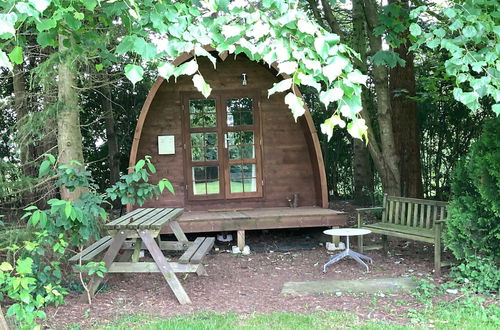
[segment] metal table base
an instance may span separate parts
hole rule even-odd
[[[354,251],[350,249],[349,242],[349,236],[346,236],[347,240],[346,243],[346,250],[336,255],[332,256],[330,260],[324,265],[323,272],[326,273],[326,267],[348,256],[355,260],[366,267],[367,272],[369,271],[369,267],[368,266],[363,260],[365,260],[370,263],[373,263],[373,259],[369,257]]]

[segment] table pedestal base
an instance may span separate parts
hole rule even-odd
[[[364,255],[354,251],[347,248],[346,250],[334,256],[324,265],[323,272],[326,273],[326,267],[348,256],[355,260],[366,267],[367,273],[369,270],[368,265],[361,259],[363,259],[370,263],[373,263],[373,259]]]

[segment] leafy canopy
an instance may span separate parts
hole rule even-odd
[[[194,85],[206,98],[212,90],[198,70],[197,57],[205,56],[216,66],[216,59],[204,47],[209,46],[221,53],[226,51],[230,54],[244,54],[252,60],[272,65],[281,73],[290,77],[290,81],[272,88],[269,93],[286,92],[285,100],[296,119],[303,114],[303,102],[294,86],[302,84],[314,87],[319,93],[325,106],[336,101],[339,108],[334,112],[335,120],[326,121],[321,130],[331,138],[333,128],[341,115],[350,122],[350,130],[359,138],[364,132],[365,125],[359,114],[361,110],[361,85],[365,84],[367,77],[352,66],[353,50],[341,43],[338,35],[330,33],[311,20],[298,6],[298,1],[265,0],[257,2],[218,0],[191,1],[129,0],[122,1],[106,0],[8,0],[0,4],[0,42],[0,66],[11,68],[13,63],[23,63],[23,50],[28,44],[21,32],[28,31],[35,34],[37,43],[42,47],[58,46],[59,35],[66,35],[64,45],[74,54],[99,59],[98,70],[125,59],[130,62],[125,67],[125,75],[134,84],[142,79],[145,65],[154,64],[157,68],[159,75],[166,79],[183,75],[192,75]],[[193,53],[194,59],[177,67],[173,66],[171,60],[184,53]]]

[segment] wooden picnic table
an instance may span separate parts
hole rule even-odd
[[[101,253],[106,251],[102,260],[109,273],[123,273],[136,272],[141,273],[160,272],[163,276],[181,304],[192,303],[175,273],[179,272],[195,272],[199,275],[207,275],[202,263],[203,259],[213,246],[214,238],[199,237],[190,243],[176,219],[184,212],[182,208],[139,208],[104,225],[110,236],[104,237],[69,260],[74,263],[82,261],[87,262],[92,260]],[[162,228],[168,224],[178,241],[161,241],[159,235]],[[167,261],[161,250],[185,251],[178,262]],[[90,294],[94,295],[103,278],[94,275],[89,285]],[[141,250],[148,250],[155,262],[139,262]],[[121,249],[126,251],[116,261]]]

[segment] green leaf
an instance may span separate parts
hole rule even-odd
[[[21,64],[23,61],[23,51],[22,47],[17,46],[8,54],[10,61],[16,64]]]
[[[38,12],[42,13],[44,10],[48,8],[51,2],[51,0],[30,0],[29,3],[35,7]]]
[[[26,291],[21,291],[19,295],[20,300],[26,304],[29,304],[31,300],[31,298],[30,294]]]
[[[36,27],[39,32],[41,32],[55,28],[57,25],[57,23],[55,19],[51,18],[49,19],[42,19],[36,23]]]
[[[367,127],[365,123],[365,120],[360,118],[355,118],[352,122],[347,125],[347,129],[350,135],[355,138],[362,139],[367,133]]]
[[[298,117],[304,114],[305,112],[303,100],[295,95],[294,93],[290,92],[285,97],[285,102],[289,107],[294,117],[295,121],[297,121]]]
[[[158,65],[158,74],[162,77],[167,80],[172,76],[176,67],[171,63],[167,62],[163,62]]]
[[[39,45],[43,48],[50,46],[55,47],[57,46],[56,33],[56,31],[52,30],[53,31],[45,32],[39,32],[37,35],[37,41]]]
[[[125,67],[125,75],[132,83],[134,85],[143,79],[144,69],[140,66],[132,64],[127,64]]]
[[[48,174],[51,166],[51,164],[50,160],[44,160],[41,164],[39,170],[38,177],[40,178]]]
[[[1,49],[0,52],[0,68],[3,67],[7,68],[10,70],[14,69],[13,68],[12,64],[9,59],[7,55]]]
[[[313,24],[309,21],[307,21],[303,19],[299,19],[297,23],[298,30],[304,33],[308,34],[313,35],[317,32],[318,28]]]
[[[323,67],[322,70],[324,76],[327,77],[330,83],[332,82],[342,74],[343,67],[340,66],[334,63],[328,65]]]
[[[63,16],[64,22],[70,29],[74,31],[78,30],[82,26],[82,22],[69,13],[65,13]]]
[[[38,18],[40,14],[39,11],[34,8],[30,3],[22,2],[18,2],[15,7],[19,12],[20,13],[24,14],[30,17],[34,17],[33,16]]]
[[[0,14],[0,36],[13,37],[15,34],[15,24],[17,20],[17,15],[14,13],[10,13],[8,14]]]
[[[144,159],[140,159],[137,163],[134,168],[134,171],[137,172],[142,169],[145,165],[145,163],[146,163]]]
[[[207,98],[210,94],[212,90],[212,88],[208,85],[200,74],[195,74],[192,79],[194,84],[194,85],[197,89],[199,91]]]
[[[343,98],[344,92],[341,88],[337,87],[333,88],[326,91],[322,91],[319,95],[319,98],[322,103],[325,104],[325,107],[328,108],[328,105],[332,102],[338,101],[339,100]]]
[[[94,11],[95,8],[97,4],[97,1],[95,0],[81,0],[86,9],[90,11]]]
[[[443,10],[443,14],[449,18],[453,18],[457,15],[455,10],[451,8],[446,8]]]
[[[96,71],[99,72],[103,70],[103,64],[101,63],[99,63],[95,65]]]
[[[476,36],[477,32],[475,27],[470,25],[467,25],[462,31],[463,35],[467,38],[472,38]]]
[[[16,268],[16,272],[22,275],[31,274],[32,272],[32,268],[33,260],[29,257],[22,259],[18,259],[16,265],[15,270]]]
[[[5,261],[0,264],[0,271],[8,272],[13,270],[13,268],[11,264],[7,262],[6,263]]]
[[[276,93],[283,92],[291,88],[292,86],[292,78],[290,78],[281,81],[277,83],[274,83],[272,88],[268,90],[268,98],[272,95]]]
[[[314,43],[314,47],[316,51],[321,57],[325,59],[328,57],[328,53],[329,49],[324,37],[323,36],[319,36],[315,39]]]
[[[67,218],[69,218],[71,214],[73,207],[71,202],[69,201],[68,200],[65,204],[64,213]]]
[[[127,35],[120,41],[121,42],[117,45],[115,53],[120,55],[125,53],[134,49],[135,40],[137,39],[137,36],[133,35]]]
[[[314,88],[319,92],[321,89],[321,84],[316,81],[313,76],[304,74],[305,73],[299,72],[298,76],[297,76],[300,81],[300,84],[310,86]]]
[[[133,46],[133,51],[140,55],[143,59],[147,61],[151,60],[155,58],[157,53],[157,49],[155,45],[151,43],[147,42],[144,38],[139,37],[135,39]]]
[[[297,70],[298,66],[297,62],[293,61],[288,61],[284,62],[278,63],[278,68],[280,73],[284,73],[290,75],[294,73]]]
[[[411,35],[417,37],[421,35],[422,31],[421,27],[417,24],[415,23],[411,23],[409,27],[409,32],[410,30]]]
[[[179,66],[174,70],[174,76],[177,77],[181,75],[192,75],[198,71],[198,65],[196,61],[197,60],[192,60]]]
[[[498,104],[494,104],[492,107],[493,112],[494,111],[497,116],[500,115],[500,104],[496,103]]]
[[[353,83],[366,85],[366,82],[368,78],[369,77],[363,74],[358,70],[356,69],[348,74],[347,77],[349,81],[353,82]]]

